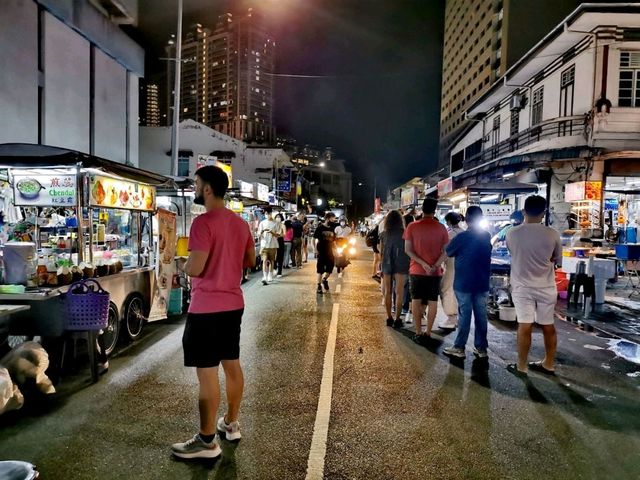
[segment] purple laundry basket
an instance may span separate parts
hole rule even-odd
[[[62,309],[64,317],[64,329],[74,331],[98,330],[106,328],[108,323],[110,299],[110,294],[104,290],[96,280],[92,279],[87,279],[72,284],[66,293],[62,295]]]

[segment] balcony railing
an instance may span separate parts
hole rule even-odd
[[[571,116],[569,117],[563,117],[541,122],[541,123],[520,132],[497,144],[487,148],[480,152],[464,160],[464,169],[466,170],[480,165],[536,143],[543,140],[564,137],[576,136],[584,134],[585,130],[585,116]],[[492,133],[489,132],[489,139]]]

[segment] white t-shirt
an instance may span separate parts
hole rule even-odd
[[[511,255],[511,283],[513,287],[542,288],[555,287],[554,263],[560,264],[562,259],[562,246],[559,233],[551,228],[540,224],[523,224],[509,230],[506,236],[506,243]]]
[[[343,227],[339,226],[335,229],[335,233],[338,238],[344,238],[348,237],[351,233],[351,228],[347,226]]]
[[[261,221],[259,227],[258,232],[260,239],[260,243],[261,249],[268,248],[277,249],[278,245],[277,236],[273,234],[280,231],[280,226],[272,219],[265,218],[265,219]]]

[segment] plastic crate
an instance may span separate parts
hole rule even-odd
[[[615,245],[616,257],[622,260],[640,260],[640,244],[623,244],[619,245]]]

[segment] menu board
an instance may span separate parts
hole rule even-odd
[[[177,239],[176,236],[176,214],[164,209],[159,209],[157,214],[158,228],[157,259],[155,272],[156,274],[156,281],[154,285],[151,308],[149,315],[149,321],[159,320],[167,317],[168,307],[174,274],[176,267],[175,261]]]
[[[147,211],[154,211],[156,202],[155,187],[148,185],[136,183],[104,176],[92,175],[90,178],[90,205],[96,207],[126,209],[130,210]]]
[[[598,181],[583,181],[579,182],[569,183],[565,185],[565,201],[568,202],[583,201],[587,200],[598,201],[602,200],[602,182]]]
[[[14,204],[18,206],[67,207],[74,207],[77,203],[77,192],[76,177],[74,174],[66,175],[58,175],[54,174],[44,175],[22,175],[18,174],[13,176]]]

